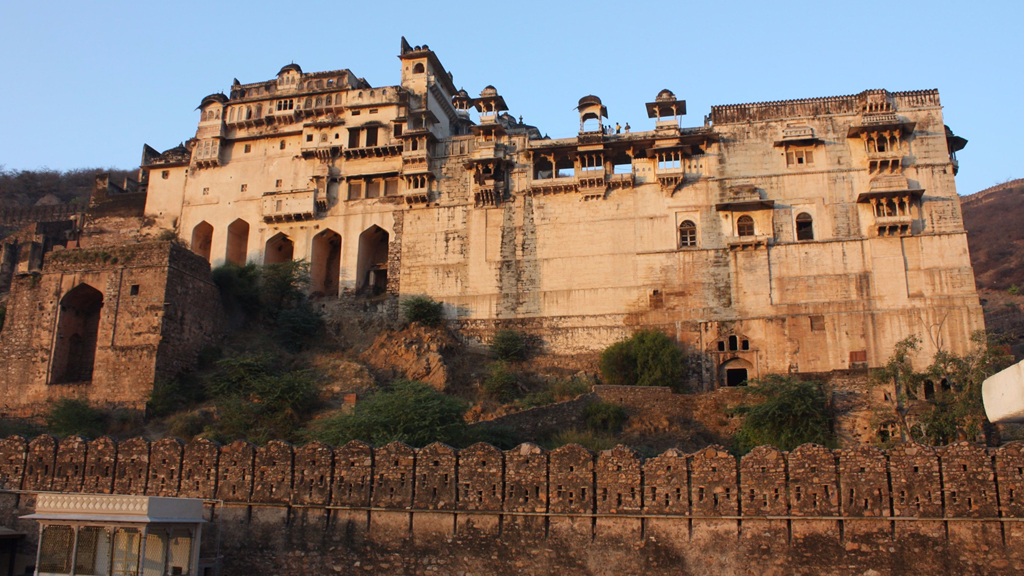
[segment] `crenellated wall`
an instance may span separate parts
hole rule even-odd
[[[643,571],[623,571],[621,562],[589,564],[581,573],[673,573],[682,561],[691,568],[681,573],[741,573],[756,564],[774,565],[783,558],[813,573],[842,555],[849,568],[821,572],[861,574],[868,568],[896,574],[907,559],[893,556],[924,545],[939,550],[921,562],[939,562],[936,573],[1001,573],[1022,566],[1020,521],[1024,519],[1024,442],[991,449],[966,442],[937,448],[911,444],[884,451],[869,446],[840,451],[807,444],[787,453],[763,445],[738,460],[721,447],[712,446],[689,455],[672,449],[649,460],[622,446],[596,454],[575,444],[548,451],[528,443],[504,452],[483,443],[459,450],[437,443],[418,450],[397,442],[375,449],[356,441],[338,448],[315,442],[300,448],[276,440],[260,448],[241,441],[224,446],[201,438],[188,443],[169,437],[158,441],[67,438],[59,441],[45,434],[30,441],[17,435],[0,440],[0,514],[31,535],[35,529],[12,516],[30,512],[36,491],[90,492],[206,498],[211,519],[220,520],[220,539],[228,574],[271,569],[288,574],[314,570],[309,562],[371,562],[368,573],[404,573],[407,562],[381,562],[381,558],[398,553],[442,560],[438,545],[452,561],[498,571],[514,550],[539,556],[522,573],[550,573],[564,562],[594,562],[595,554],[615,553],[643,564]],[[693,555],[714,553],[708,566],[692,565]],[[754,548],[761,551],[760,559],[741,560]],[[272,558],[252,550],[273,550]]]

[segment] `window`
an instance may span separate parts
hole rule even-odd
[[[72,527],[64,525],[45,526],[42,531],[39,547],[39,560],[38,571],[43,572],[62,574],[69,574],[71,570],[71,555],[73,547],[74,533]]]
[[[734,351],[738,350],[738,337],[734,335],[729,337],[729,350]]]
[[[202,191],[202,195],[209,195],[210,189],[209,187],[205,187]]]
[[[161,174],[162,179],[168,179],[170,174],[169,170],[163,170]]]
[[[283,206],[283,201],[281,200],[276,200],[275,205],[275,209],[278,213],[282,210]]]
[[[134,284],[130,286],[130,294],[131,296],[135,296],[139,295],[140,285],[136,284]]]
[[[381,181],[377,179],[372,179],[367,182],[366,189],[366,198],[375,198],[380,196],[380,187]]]
[[[413,68],[412,74],[420,74],[424,73],[425,69],[423,63],[416,63]]]
[[[689,220],[687,220],[680,224],[679,231],[679,247],[689,247],[697,245],[696,227],[695,223]]]
[[[286,144],[285,140],[281,140],[279,144],[279,148],[280,150],[284,150],[286,148]]]
[[[797,240],[814,240],[813,225],[813,220],[810,214],[803,212],[796,216],[796,234]]]
[[[738,218],[737,223],[737,235],[741,237],[755,236],[754,220],[748,215],[743,215]]]
[[[241,192],[246,192],[247,190],[247,184],[241,184],[240,189]]]
[[[368,127],[366,130],[366,146],[369,147],[373,146],[377,146],[377,141],[378,131],[377,127]]]
[[[275,187],[277,188],[281,188],[283,181],[282,179],[277,179],[275,183]]]
[[[814,315],[809,317],[810,321],[810,327],[812,332],[820,332],[825,330],[825,321],[823,315]]]
[[[313,140],[313,135],[311,134],[307,134],[306,137],[306,142],[312,142]]]
[[[394,196],[398,194],[398,178],[390,178],[385,181],[385,185],[384,196]]]
[[[809,165],[814,163],[812,150],[791,150],[786,152],[787,166]]]
[[[353,200],[358,199],[362,197],[362,181],[351,181],[349,184],[349,194],[348,199]]]
[[[850,351],[850,362],[852,363],[867,362],[867,355],[866,351]]]
[[[356,128],[352,128],[348,130],[348,148],[359,148],[359,143],[360,129]]]
[[[251,144],[245,144],[244,147],[244,153],[250,153],[251,151]]]

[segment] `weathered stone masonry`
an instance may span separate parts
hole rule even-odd
[[[501,537],[504,546],[554,539],[580,551],[599,541],[627,553],[635,547],[717,546],[723,537],[744,545],[772,546],[771,557],[792,553],[810,544],[853,550],[874,545],[885,556],[886,547],[928,541],[933,545],[986,547],[989,560],[1021,561],[1021,489],[1024,484],[1024,443],[1012,443],[994,450],[965,442],[935,449],[910,443],[888,452],[868,447],[835,451],[809,444],[788,453],[761,446],[739,460],[715,445],[689,455],[672,450],[646,461],[624,446],[596,454],[573,444],[548,452],[529,443],[503,453],[482,443],[460,451],[437,443],[418,450],[396,442],[377,449],[356,442],[336,449],[317,442],[298,449],[277,440],[259,448],[239,441],[224,447],[200,438],[185,445],[172,437],[152,443],[139,438],[121,442],[40,436],[30,441],[14,435],[0,441],[0,489],[15,497],[1,497],[3,515],[26,512],[36,491],[123,493],[207,498],[211,518],[254,524],[251,531],[230,530],[222,534],[228,565],[245,566],[245,545],[256,534],[270,534],[268,542],[283,555],[293,546],[319,546],[318,542],[412,542]],[[470,546],[461,553],[478,554]]]

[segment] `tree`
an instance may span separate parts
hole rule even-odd
[[[99,410],[91,407],[87,402],[79,399],[64,398],[56,401],[45,417],[46,426],[49,432],[57,436],[81,435],[92,438],[100,437],[105,433],[107,426],[106,414]]]
[[[756,398],[756,402],[746,402],[734,411],[744,416],[741,428],[734,438],[735,445],[738,452],[745,453],[760,445],[772,445],[782,450],[791,450],[802,444],[811,442],[833,448],[836,444],[833,430],[834,418],[828,396],[819,382],[803,381],[780,375],[770,375],[765,378],[753,381],[744,390],[748,398]]]
[[[616,385],[665,386],[680,389],[685,368],[685,357],[681,349],[665,334],[656,330],[641,330],[636,332],[628,339],[611,345],[602,352],[600,360],[600,370],[606,383]]]
[[[440,324],[443,318],[443,305],[426,296],[415,296],[401,301],[401,306],[405,319],[410,322],[418,322],[427,326],[434,326]]]
[[[378,446],[394,441],[400,441],[420,448],[435,441],[456,445],[466,436],[466,425],[463,416],[467,407],[463,401],[440,393],[428,385],[418,381],[396,380],[385,390],[378,391],[367,399],[357,404],[353,412],[326,418],[317,423],[310,433],[312,437],[334,445],[342,445],[352,440],[360,440]]]
[[[935,444],[944,444],[956,439],[958,431],[962,431],[969,438],[975,438],[981,433],[985,434],[987,443],[996,444],[995,427],[987,420],[982,399],[982,383],[990,376],[1014,363],[1014,358],[1002,339],[982,331],[976,331],[971,338],[973,346],[968,354],[960,355],[942,350],[937,352],[932,363],[925,372],[925,377],[935,382],[946,382],[946,386],[939,386],[932,409],[922,418],[924,436]]]
[[[914,371],[911,361],[911,353],[919,350],[920,338],[916,335],[911,335],[896,343],[892,354],[884,366],[874,371],[871,376],[871,385],[886,389],[883,396],[884,407],[880,411],[880,424],[895,424],[899,429],[901,443],[913,437],[907,416],[910,410],[909,400],[916,400],[915,393],[923,379],[921,374]]]
[[[519,331],[508,329],[502,329],[495,332],[491,339],[489,347],[491,351],[499,360],[506,361],[519,361],[525,359],[527,350],[526,335]]]

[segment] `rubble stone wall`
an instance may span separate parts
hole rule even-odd
[[[204,438],[190,442],[67,438],[11,436],[0,441],[0,520],[30,535],[22,547],[31,548],[38,527],[18,517],[31,512],[37,491],[103,492],[204,498],[219,536],[227,574],[261,573],[476,574],[484,573],[665,574],[866,574],[871,573],[1008,574],[1023,567],[1020,488],[1024,483],[1024,442],[991,449],[965,442],[938,448],[906,444],[888,452],[866,447],[843,451],[807,444],[789,453],[761,446],[739,460],[717,445],[689,455],[673,450],[646,461],[623,446],[596,454],[573,444],[549,452],[529,443],[505,452],[483,443],[459,451],[437,443],[418,450],[397,442],[375,449],[357,442],[335,449],[317,442],[298,449],[278,440],[259,448],[240,441],[223,447]],[[203,546],[217,546],[213,536]]]

